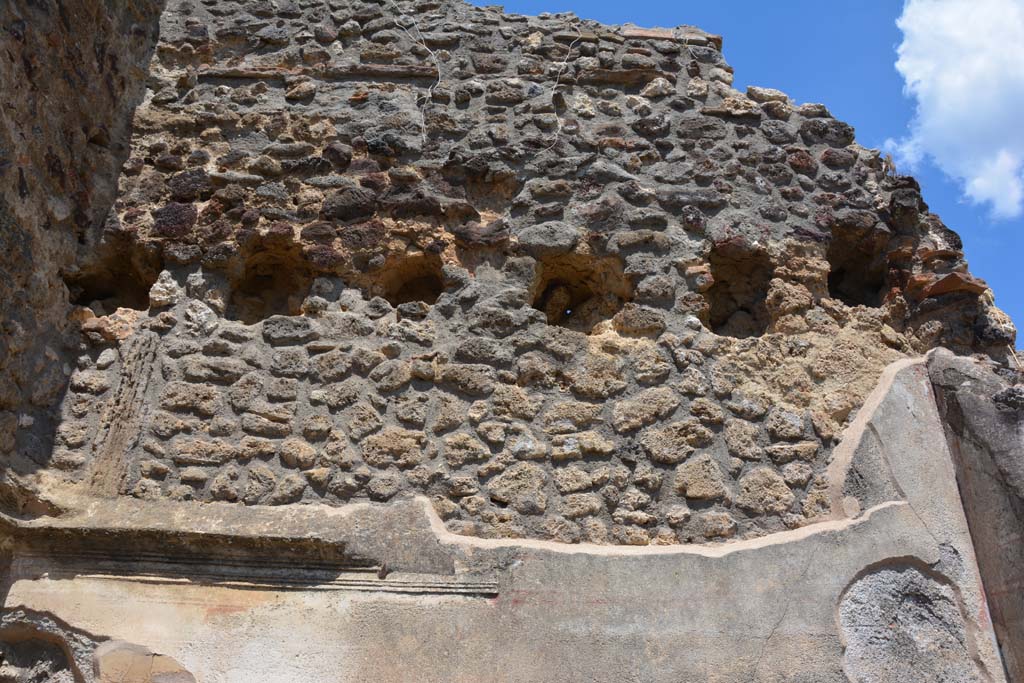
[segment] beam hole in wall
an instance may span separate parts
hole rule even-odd
[[[0,639],[0,681],[68,681],[79,680],[77,668],[71,664],[70,652],[60,636],[56,634],[41,633],[31,625],[15,622],[5,629]]]
[[[717,334],[737,338],[759,337],[766,332],[769,322],[769,316],[765,303],[769,287],[774,271],[769,255],[762,249],[739,243],[727,243],[713,249],[709,257],[713,284],[705,294],[709,305],[709,321],[711,329]]]
[[[120,259],[112,259],[90,266],[88,269],[65,275],[64,279],[69,291],[69,297],[72,304],[90,308],[98,316],[113,314],[119,307],[146,311],[149,307],[149,292],[158,277],[158,271],[139,267],[123,255]]]
[[[880,231],[866,234],[853,231],[834,231],[827,253],[830,270],[828,281],[829,297],[840,300],[849,306],[879,307],[883,301],[886,289],[888,233]]]
[[[241,277],[232,282],[230,298],[226,314],[228,318],[250,324],[254,324],[273,315],[301,315],[302,304],[309,293],[313,279],[306,268],[286,257],[273,254],[257,254],[246,259]]]
[[[591,333],[599,323],[611,319],[632,297],[632,288],[628,279],[624,276],[621,261],[614,258],[601,259],[586,255],[570,254],[544,260],[538,264],[532,296],[533,307],[543,312],[549,324],[563,327],[587,334]]]
[[[388,264],[384,267],[379,289],[382,295],[393,307],[412,302],[422,302],[432,306],[444,291],[444,283],[441,260],[437,255],[414,254],[406,256],[399,261]]]

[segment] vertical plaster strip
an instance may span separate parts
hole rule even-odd
[[[96,436],[93,447],[93,457],[88,485],[92,494],[103,497],[114,497],[121,493],[127,477],[128,461],[127,455],[138,440],[141,429],[140,421],[145,407],[144,395],[149,384],[159,339],[153,332],[142,332],[126,340],[122,348],[122,370],[119,383],[101,418],[101,426]]]

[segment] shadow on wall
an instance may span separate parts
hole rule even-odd
[[[833,230],[827,254],[830,270],[828,278],[828,288],[830,296],[852,307],[861,305],[871,307],[881,307],[886,291],[886,285],[889,231],[861,231],[845,229],[843,225],[836,225]]]
[[[89,307],[97,317],[114,313],[119,307],[142,311],[149,309],[149,293],[161,270],[159,259],[153,258],[145,262],[140,250],[128,248],[120,250],[104,244],[103,253],[90,261],[87,266],[63,274],[63,279],[68,291],[70,305]]]
[[[736,338],[759,337],[765,333],[769,324],[769,315],[765,303],[774,269],[767,251],[744,243],[736,244],[727,244],[713,250],[709,257],[711,273],[714,283],[706,293],[709,309],[709,326],[717,334]]]
[[[301,313],[302,303],[310,291],[313,279],[307,268],[298,267],[293,263],[273,254],[255,256],[246,260],[243,274],[232,288],[226,318],[253,324],[273,315],[297,315]]]
[[[548,324],[563,327],[589,335],[599,323],[610,320],[633,298],[631,284],[624,274],[622,261],[614,257],[599,258],[578,254],[568,254],[561,256],[542,258],[537,267],[532,297],[533,307],[545,314]]]
[[[115,198],[119,173],[130,149],[131,121],[144,93],[146,69],[158,39],[163,0],[134,0],[130,3],[108,3],[95,0],[67,3],[56,0],[8,0],[0,3],[0,91],[5,85],[4,127],[0,127],[0,247],[0,439],[0,511],[23,516],[53,512],[36,499],[30,477],[37,469],[51,467],[57,432],[54,410],[63,400],[69,373],[81,351],[74,322],[69,322],[69,304],[92,304],[104,314],[119,307],[144,310],[148,303],[148,290],[160,268],[149,270],[144,263],[104,260],[99,229]],[[95,261],[97,265],[75,270],[76,250],[80,263]]]
[[[444,290],[444,280],[442,270],[442,262],[439,256],[430,254],[412,254],[383,269],[383,275],[378,287],[370,293],[382,295],[392,306],[397,307],[403,304],[418,302],[429,305],[435,304]]]
[[[709,269],[713,284],[704,294],[708,307],[708,326],[718,335],[739,338],[761,337],[768,331],[772,319],[766,304],[772,280],[776,277],[775,265],[766,249],[743,242],[727,242],[715,247],[708,256]],[[841,226],[834,231],[826,255],[829,266],[827,281],[828,297],[842,301],[846,306],[877,308],[883,305],[887,289],[889,234],[886,230],[867,231],[845,230]]]

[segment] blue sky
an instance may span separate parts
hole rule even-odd
[[[882,149],[888,140],[907,140],[918,102],[904,91],[905,81],[895,65],[904,34],[896,23],[905,8],[899,0],[646,0],[628,3],[603,0],[509,0],[503,4],[507,12],[530,14],[571,11],[585,18],[616,24],[631,22],[643,26],[673,26],[689,24],[724,36],[724,55],[735,70],[735,88],[743,90],[750,84],[782,89],[796,102],[822,102],[835,116],[855,126],[859,144]],[[929,207],[962,236],[972,273],[986,280],[995,292],[997,303],[1020,327],[1024,322],[1024,217],[999,202],[1007,193],[997,182],[988,202],[977,204],[968,198],[966,180],[953,180],[926,153],[913,168]],[[997,89],[1016,91],[1016,99],[997,98],[981,113],[964,108],[971,118],[969,126],[956,123],[956,112],[928,110],[928,92],[922,94],[924,120],[931,132],[923,133],[918,143],[935,146],[944,168],[951,173],[965,170],[959,160],[970,152],[975,137],[958,134],[962,130],[976,136],[980,145],[1004,135],[1006,121],[1024,115],[1014,106],[1024,100],[1024,62],[1018,62],[1019,79]],[[917,27],[920,35],[938,32],[942,27],[929,25],[942,17],[931,10],[937,5],[961,5],[975,21],[978,6],[988,4],[1004,24],[1007,10],[1022,9],[1017,18],[1024,20],[1024,0],[910,0],[918,8]],[[917,73],[952,71],[940,61],[950,52],[948,36],[934,39],[932,54],[925,45],[914,54]],[[994,40],[983,25],[964,35],[966,54],[979,54],[970,40]],[[996,65],[978,63],[980,77],[1007,72]],[[945,102],[972,100],[985,88],[974,88],[970,97],[946,97]],[[940,149],[945,141],[958,141],[968,146],[959,148]],[[986,197],[975,184],[974,198]],[[947,22],[956,26],[958,18],[951,14]],[[928,63],[929,55],[936,54],[936,64]]]

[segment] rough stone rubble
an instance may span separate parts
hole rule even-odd
[[[311,680],[517,680],[784,681],[899,683],[908,680],[1016,682],[1021,674],[1020,600],[1024,383],[1005,363],[1016,333],[985,284],[968,273],[959,238],[926,209],[917,184],[854,142],[853,130],[818,104],[796,104],[774,89],[733,90],[720,39],[699,30],[602,26],[567,14],[519,17],[454,1],[220,0],[115,3],[12,0],[0,8],[0,237],[0,680],[78,681]]]
[[[256,504],[387,500],[412,493],[428,495],[451,530],[467,534],[626,544],[697,542],[770,533],[830,516],[824,471],[840,430],[890,361],[942,344],[961,352],[1004,354],[1015,332],[984,283],[967,273],[959,238],[928,211],[912,178],[886,174],[877,152],[856,146],[851,128],[817,104],[796,105],[780,92],[759,88],[737,93],[718,38],[695,29],[604,27],[565,15],[519,17],[457,3],[171,3],[161,20],[161,34],[113,212],[66,277],[83,332],[50,466],[99,494]]]

